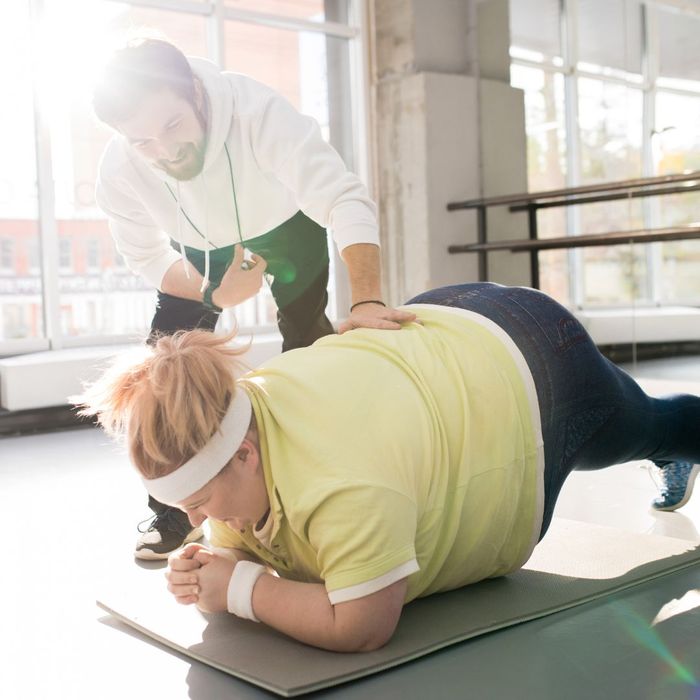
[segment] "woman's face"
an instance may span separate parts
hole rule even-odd
[[[226,523],[233,530],[243,530],[248,525],[255,525],[264,517],[270,507],[259,450],[254,441],[246,438],[230,461],[219,474],[193,495],[174,505],[186,512],[193,527],[199,526],[207,518],[212,518]]]

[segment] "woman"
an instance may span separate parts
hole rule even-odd
[[[631,378],[602,357],[585,331],[568,311],[539,291],[481,283],[435,289],[411,300],[406,310],[416,313],[421,323],[407,323],[399,333],[365,329],[321,339],[311,347],[289,352],[242,376],[230,338],[197,331],[160,339],[145,360],[105,377],[82,397],[83,413],[96,415],[108,432],[128,435],[129,452],[152,496],[184,510],[195,527],[210,518],[212,548],[191,544],[170,558],[169,589],[179,602],[259,621],[306,643],[336,651],[374,650],[390,640],[404,604],[412,599],[512,572],[525,563],[548,527],[559,490],[570,470],[602,467],[635,459],[653,459],[672,486],[657,507],[672,509],[687,501],[700,465],[700,398],[686,394],[657,399],[647,397]]]

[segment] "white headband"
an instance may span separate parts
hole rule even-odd
[[[250,399],[242,388],[238,388],[217,430],[200,452],[168,475],[153,479],[141,478],[148,492],[157,500],[167,504],[175,504],[184,500],[199,490],[221,471],[235,453],[242,442],[249,428],[252,410]]]

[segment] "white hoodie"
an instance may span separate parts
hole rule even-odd
[[[330,229],[339,250],[356,243],[379,244],[375,207],[359,177],[348,171],[338,153],[323,140],[316,120],[298,113],[280,94],[244,75],[220,71],[213,63],[202,59],[190,58],[193,72],[201,79],[209,100],[208,140],[202,173],[189,181],[180,182],[151,165],[120,135],[115,135],[107,145],[100,164],[95,200],[106,215],[118,250],[129,268],[159,288],[166,271],[182,257],[170,244],[171,237],[181,245],[206,251],[232,245],[239,240],[226,145],[231,157],[242,240],[254,238],[274,229],[300,210],[323,227]],[[181,213],[171,191],[177,195],[186,218]]]

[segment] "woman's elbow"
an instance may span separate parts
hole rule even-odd
[[[341,637],[334,640],[332,644],[328,646],[328,650],[344,653],[359,653],[375,651],[387,644],[393,635],[393,631],[391,634],[379,636],[374,635],[356,638],[348,637]]]
[[[358,652],[369,652],[377,650],[383,647],[390,641],[394,633],[393,628],[389,633],[380,635],[374,635],[366,639],[353,651]]]
[[[388,643],[391,639],[395,631],[397,621],[393,621],[389,624],[379,625],[367,625],[359,626],[354,629],[348,629],[340,630],[337,635],[333,645],[335,651],[350,653],[369,652],[379,649]]]
[[[368,596],[343,603],[334,606],[334,623],[335,637],[339,647],[335,650],[350,652],[365,652],[374,651],[382,647],[390,641],[398,624],[404,602],[407,584],[407,580],[403,579],[388,587]]]

